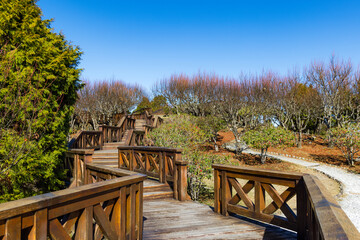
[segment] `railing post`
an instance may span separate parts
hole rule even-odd
[[[71,187],[75,187],[83,185],[88,181],[86,178],[86,164],[91,163],[92,161],[93,150],[78,149],[74,149],[67,152],[69,155],[73,157],[73,183],[69,186]]]
[[[304,180],[302,179],[297,182],[296,186],[297,204],[297,239],[306,239],[308,236],[308,227],[306,222],[309,209],[308,208],[308,202],[306,194],[305,185]]]
[[[135,156],[134,149],[133,149],[131,150],[130,151],[129,167],[130,172],[131,171],[135,170],[134,169]]]
[[[261,186],[261,182],[257,181],[255,181],[255,212],[260,214],[265,207],[265,191],[263,187]]]
[[[102,126],[100,126],[99,129],[100,132],[101,130],[100,139],[100,146],[101,150],[103,145],[104,147],[104,141],[105,143],[104,137],[105,139],[104,134],[104,130]]]
[[[180,166],[180,185],[178,189],[179,193],[179,199],[180,201],[184,201],[186,200],[187,192],[187,164],[183,162],[182,163]]]
[[[161,183],[165,183],[165,178],[167,177],[164,177],[164,169],[165,165],[164,167],[165,159],[164,152],[159,152],[159,180]]]
[[[228,216],[227,206],[228,202],[231,198],[231,188],[230,184],[227,179],[227,175],[226,171],[222,171],[221,174],[221,214],[225,216]]]
[[[220,174],[219,170],[215,169],[214,170],[214,211],[217,213],[221,213],[221,203],[220,199],[221,199],[220,193],[221,183]]]
[[[45,240],[47,235],[48,229],[47,230],[48,222],[48,212],[46,208],[42,209],[35,212],[33,222],[34,220],[34,224],[31,230],[29,237],[29,239],[43,239]]]

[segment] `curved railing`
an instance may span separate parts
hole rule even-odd
[[[281,172],[282,171],[262,170],[246,167],[239,167],[216,164],[214,164],[214,186],[215,194],[214,211],[224,215],[235,214],[280,226],[292,230],[297,231],[298,239],[360,239],[360,234],[336,201],[326,190],[322,183],[314,176],[306,174]],[[290,208],[289,201],[296,196],[295,208]],[[266,202],[266,195],[271,198],[271,202]],[[280,188],[274,186],[282,186],[283,190],[279,192]],[[253,197],[249,192],[254,189]]]
[[[119,122],[118,126],[109,126],[103,125],[99,127],[99,131],[82,131],[80,134],[69,146],[70,149],[100,149],[105,143],[114,142],[120,142],[122,139],[126,130],[134,129],[135,125],[135,120],[130,116],[124,116]]]
[[[120,142],[124,138],[125,131],[130,130],[130,131],[125,140],[125,145],[133,145],[135,146],[142,145],[142,141],[144,137],[148,132],[157,127],[161,124],[163,120],[158,116],[154,117],[146,111],[141,114],[136,114],[129,116],[124,116],[119,122],[117,126],[109,126],[103,125],[99,127],[99,131],[82,131],[79,136],[70,143],[69,149],[93,149],[97,150],[101,148],[106,143],[116,142]],[[135,130],[135,123],[136,119],[146,119],[145,131]]]
[[[140,174],[128,173],[123,170],[113,169],[90,165],[86,169],[87,183],[96,182],[95,183],[40,195],[32,197],[0,204],[0,239],[46,239],[50,237],[53,239],[130,239],[142,239],[143,209],[143,182],[147,176]]]
[[[181,150],[168,148],[156,147],[132,146],[122,146],[118,148],[118,167],[120,168],[145,174],[152,177],[159,179],[159,182],[168,184],[172,186],[174,191],[174,198],[183,201],[187,199],[187,163],[181,159]]]

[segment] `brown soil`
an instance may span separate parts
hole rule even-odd
[[[287,162],[272,158],[268,158],[265,164],[260,164],[260,159],[259,155],[243,154],[241,156],[237,156],[228,153],[232,157],[230,160],[234,165],[241,166],[249,166],[258,168],[263,169],[284,171],[291,172],[304,173],[311,174],[319,178],[321,182],[325,185],[332,196],[337,197],[341,196],[341,189],[340,184],[336,181],[321,173],[313,169],[311,169],[295,164]],[[204,196],[199,202],[213,206],[213,196]],[[289,202],[290,207],[295,210],[296,202],[296,197]],[[206,184],[210,189],[213,188],[213,179],[206,181]],[[280,193],[286,189],[286,187],[282,186],[274,186]],[[216,152],[213,150],[209,151],[214,154],[225,155],[226,153],[222,152]],[[249,197],[253,199],[254,195],[254,192],[249,192]],[[272,201],[271,197],[267,197],[267,205]],[[244,180],[239,180],[242,185],[247,182]]]
[[[283,154],[287,154],[292,156],[301,157],[322,163],[329,164],[341,167],[348,170],[348,171],[360,174],[360,162],[355,162],[355,166],[352,167],[348,165],[346,160],[343,155],[341,151],[335,147],[329,147],[325,140],[321,136],[304,135],[302,148],[294,147],[290,147],[282,149],[278,148],[269,148],[268,151]],[[220,145],[226,142],[234,140],[233,132],[227,131],[219,131],[219,139]]]

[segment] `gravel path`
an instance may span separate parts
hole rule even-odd
[[[338,201],[344,211],[348,216],[358,230],[360,231],[360,175],[347,172],[347,171],[337,167],[334,167],[319,163],[306,161],[294,158],[278,155],[270,154],[266,155],[285,161],[293,163],[317,170],[325,174],[341,183],[342,190],[344,194]],[[243,151],[245,153],[256,154],[260,154],[259,152],[252,150],[248,149]]]

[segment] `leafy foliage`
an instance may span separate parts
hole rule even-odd
[[[342,127],[340,127],[332,128],[328,133],[331,137],[331,141],[337,148],[341,150],[347,160],[349,165],[353,166],[354,164],[354,155],[360,151],[360,125],[352,123],[353,124],[348,124]]]
[[[163,111],[166,115],[170,113],[171,109],[167,103],[167,102],[164,96],[160,95],[156,95],[151,101],[146,97],[145,96],[143,97],[141,102],[138,105],[135,111],[136,112],[141,112],[145,110],[145,109],[149,109],[152,111],[150,112],[155,112],[159,110],[163,110]]]
[[[180,115],[178,116],[172,116],[158,128],[149,133],[148,137],[149,137],[155,146],[174,148],[181,148],[182,150],[183,160],[188,161],[188,183],[190,196],[193,200],[197,200],[202,189],[206,178],[210,179],[212,175],[212,163],[224,163],[227,161],[227,157],[220,157],[216,155],[207,154],[199,150],[200,145],[208,140],[208,135],[195,124],[195,118],[187,115]]]
[[[196,123],[205,133],[208,136],[209,140],[214,142],[215,147],[216,151],[218,151],[217,138],[217,132],[224,128],[226,128],[226,124],[221,118],[214,116],[208,115],[208,116],[196,118]]]
[[[63,185],[62,180],[65,171],[61,169],[62,157],[66,149],[66,143],[69,127],[70,118],[76,98],[76,92],[81,86],[79,79],[80,71],[77,67],[81,53],[79,49],[69,44],[61,34],[54,33],[50,27],[51,20],[41,20],[42,14],[40,8],[36,5],[34,0],[3,0],[0,5],[0,110],[1,114],[0,135],[0,201],[12,200],[58,189]]]
[[[294,144],[294,135],[289,131],[281,127],[267,126],[265,125],[253,130],[248,131],[244,134],[243,139],[249,146],[257,149],[261,149],[261,162],[265,164],[266,158],[266,153],[269,147],[273,147],[290,146]]]

